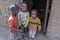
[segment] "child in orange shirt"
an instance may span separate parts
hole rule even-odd
[[[17,5],[13,4],[9,6],[11,7],[10,8],[12,13],[9,18],[8,21],[9,26],[10,30],[10,39],[8,40],[16,40],[16,35],[18,31],[18,16],[17,15],[19,11],[19,7]]]

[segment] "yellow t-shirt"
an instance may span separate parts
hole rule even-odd
[[[37,27],[40,32],[41,29],[41,22],[39,18],[37,16],[36,19],[33,19],[31,16],[29,19],[29,28],[32,29],[36,29],[37,31]]]

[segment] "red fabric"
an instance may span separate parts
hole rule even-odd
[[[10,30],[11,33],[16,34],[17,32],[17,30],[14,30],[13,27],[18,29],[18,17],[16,16],[17,17],[11,16],[8,21],[9,26]]]

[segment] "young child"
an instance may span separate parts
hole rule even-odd
[[[41,27],[41,21],[40,20],[37,16],[37,10],[33,9],[35,10],[32,10],[31,16],[29,20],[29,37],[30,37],[34,39],[36,34],[37,28],[38,26],[38,30],[40,33]]]
[[[21,26],[21,30],[22,29],[24,34],[28,34],[27,33],[28,29],[27,27],[29,20],[29,14],[27,4],[28,3],[24,2],[21,4],[21,9],[19,13],[18,14],[19,25]],[[25,35],[25,36],[26,36],[27,35]]]
[[[25,29],[26,29],[28,24],[29,20],[29,14],[27,6],[27,3],[25,2],[24,1],[21,5],[21,10],[18,15],[19,23],[19,25],[23,27]],[[28,30],[24,30],[26,31]]]
[[[8,20],[8,22],[10,30],[10,39],[8,40],[16,40],[17,36],[16,34],[17,34],[19,28],[18,25],[18,16],[17,15],[19,11],[19,7],[15,4],[11,4],[13,5],[10,5],[11,14]]]

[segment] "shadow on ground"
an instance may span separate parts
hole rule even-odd
[[[8,40],[9,38],[9,28],[7,27],[0,27],[0,40]],[[38,34],[37,34],[35,39],[33,40],[49,40],[46,36],[41,33],[40,33]]]

